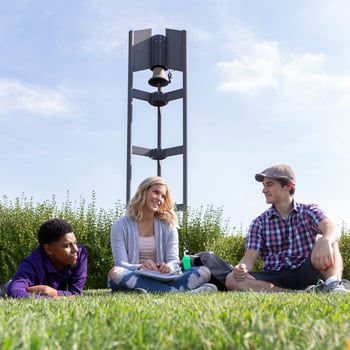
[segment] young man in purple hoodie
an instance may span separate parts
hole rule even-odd
[[[38,238],[39,246],[28,256],[23,259],[20,264],[17,271],[8,286],[8,296],[15,298],[26,298],[30,297],[41,298],[52,298],[73,296],[81,293],[85,284],[87,273],[87,253],[84,246],[78,245],[72,228],[70,224],[64,220],[60,219],[51,219],[42,224],[38,232]]]

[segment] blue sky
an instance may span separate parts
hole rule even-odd
[[[286,163],[293,167],[297,176],[296,201],[318,203],[338,224],[350,222],[349,188],[350,164],[350,50],[348,45],[350,37],[350,3],[346,0],[285,0],[219,0],[213,1],[193,0],[161,1],[75,0],[66,1],[2,0],[0,4],[0,174],[1,194],[13,199],[24,194],[39,202],[55,196],[58,202],[65,200],[68,190],[71,201],[90,200],[92,191],[96,192],[97,205],[108,210],[118,201],[125,201],[126,179],[127,79],[128,69],[128,34],[130,30],[152,29],[152,34],[165,34],[165,28],[187,31],[188,93],[188,203],[194,209],[211,205],[222,208],[231,226],[247,226],[252,219],[267,208],[259,183],[254,180],[254,174],[273,164]],[[156,109],[141,101],[135,103],[133,144],[152,148],[156,147]],[[174,102],[163,108],[163,148],[180,145],[182,128],[178,105]],[[171,157],[163,161],[163,176],[169,184],[176,202],[182,202],[182,157]],[[148,158],[133,156],[132,194],[142,178],[156,174],[156,162]],[[147,81],[151,75],[150,70],[138,74],[138,82]]]

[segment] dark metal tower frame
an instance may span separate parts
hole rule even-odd
[[[161,161],[170,156],[183,155],[183,200],[181,204],[177,204],[178,209],[185,209],[187,206],[187,83],[186,40],[186,31],[182,31],[166,29],[166,36],[158,35],[152,36],[152,29],[144,29],[146,30],[129,31],[129,51],[128,74],[128,105],[127,128],[127,174],[126,203],[130,202],[130,192],[132,177],[132,155],[146,156],[157,161],[157,175],[161,177]],[[157,148],[151,149],[132,145],[132,138],[133,106],[133,99],[137,99],[149,102],[153,106],[157,108]],[[157,81],[158,78],[155,67],[161,67],[164,71],[169,70],[169,75],[171,70],[182,72],[182,88],[176,90],[163,93],[161,89],[161,84],[157,86],[157,91],[152,93],[133,88],[133,82],[134,72],[148,69],[153,70],[154,78],[150,79],[149,84],[156,86],[150,80]],[[162,107],[172,100],[182,99],[182,124],[183,128],[182,137],[182,145],[170,148],[162,149]]]

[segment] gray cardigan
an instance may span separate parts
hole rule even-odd
[[[139,261],[139,239],[137,222],[126,215],[117,220],[112,226],[111,231],[111,247],[115,266],[120,266],[131,270],[135,270],[140,266]],[[157,263],[165,262],[174,271],[179,271],[179,251],[178,232],[176,228],[155,217],[154,219],[155,235]]]

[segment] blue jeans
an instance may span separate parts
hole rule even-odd
[[[194,289],[207,282],[210,280],[210,274],[205,266],[196,266],[186,271],[179,277],[173,280],[165,282],[142,276],[140,276],[137,272],[125,269],[123,277],[119,283],[116,283],[112,280],[108,280],[109,287],[114,291],[128,291],[137,288],[142,288],[150,292],[182,292]]]

